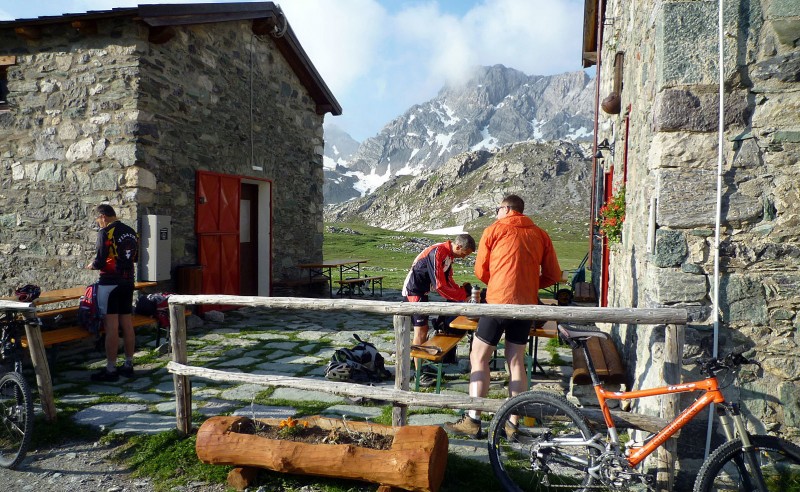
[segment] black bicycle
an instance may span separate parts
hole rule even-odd
[[[0,363],[3,375],[0,379],[0,466],[13,469],[20,464],[24,458],[32,437],[34,412],[31,390],[22,373],[22,350],[21,341],[25,326],[25,321],[17,310],[2,310],[0,314]]]

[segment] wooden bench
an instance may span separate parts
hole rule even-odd
[[[80,325],[72,325],[49,330],[41,331],[44,348],[48,348],[58,344],[85,339],[94,335]],[[158,321],[154,318],[146,315],[133,314],[132,317],[134,328],[152,325]],[[27,339],[24,335],[21,340],[21,345],[27,349],[28,345]],[[158,336],[156,345],[157,345],[161,335]],[[74,308],[64,308],[68,310]],[[73,309],[77,312],[77,307]]]
[[[593,284],[585,282],[577,282],[574,287],[573,296],[573,301],[581,303],[591,303],[596,305],[597,301],[596,293]]]
[[[588,340],[588,345],[589,353],[598,375],[603,382],[611,384],[624,384],[626,380],[625,370],[615,345],[612,340],[603,338],[593,337]],[[574,384],[581,385],[592,384],[591,377],[589,374],[585,358],[581,349],[573,349],[573,370],[572,379]]]
[[[340,295],[345,294],[349,296],[356,295],[364,295],[362,288],[369,284],[371,285],[371,295],[374,296],[375,285],[378,284],[380,289],[380,295],[382,298],[382,281],[385,276],[367,276],[369,277],[353,278],[349,278],[335,281],[340,285],[338,293]]]
[[[416,359],[422,359],[417,361],[416,368],[415,391],[419,391],[419,383],[423,366],[432,365],[437,369],[436,393],[440,393],[441,388],[443,364],[442,362],[446,354],[456,347],[458,343],[464,336],[466,332],[461,333],[441,334],[437,334],[422,344],[420,345],[412,345],[411,350],[411,358]]]
[[[46,319],[53,318],[59,315],[69,315],[73,316],[77,314],[78,306],[72,306],[63,308],[47,310],[48,311],[37,311],[37,317]]]

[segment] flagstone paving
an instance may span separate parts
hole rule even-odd
[[[351,347],[356,343],[353,334],[375,344],[386,360],[388,369],[393,373],[395,339],[392,316],[374,314],[245,308],[207,316],[206,322],[190,318],[187,343],[189,364],[233,372],[298,376],[324,380],[324,368],[337,347]],[[104,355],[94,349],[92,342],[86,341],[60,347],[51,371],[59,411],[74,411],[72,418],[79,423],[100,427],[113,433],[130,434],[161,432],[175,427],[175,402],[172,376],[165,368],[171,356],[154,346],[155,333],[137,333],[136,369],[134,378],[121,377],[118,382],[98,384],[89,382],[90,372],[104,365]],[[329,393],[286,388],[276,388],[250,383],[230,383],[192,378],[192,409],[198,425],[207,417],[215,415],[242,415],[254,418],[283,418],[296,414],[292,401],[302,407],[310,402],[321,407],[321,414],[355,420],[375,419],[385,411],[374,402],[362,406],[358,398],[348,398]],[[458,346],[459,363],[446,366],[447,375],[442,394],[465,394],[468,390],[468,345],[464,342]],[[455,411],[411,407],[408,422],[413,425],[438,425],[458,418]],[[450,452],[481,460],[487,459],[485,441],[450,438]],[[533,381],[561,385],[564,368],[554,367],[552,377]],[[505,378],[492,381],[490,395],[503,395]],[[385,290],[383,300],[401,300],[398,292]],[[561,359],[570,360],[569,350],[559,350]],[[548,351],[540,350],[540,358],[547,365]]]

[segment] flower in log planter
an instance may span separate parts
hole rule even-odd
[[[255,476],[248,468],[263,468],[279,472],[359,480],[412,491],[435,492],[440,488],[447,463],[448,437],[440,426],[406,426],[397,428],[366,422],[351,422],[316,416],[301,420],[293,419],[252,419],[235,416],[218,416],[207,419],[199,429],[196,442],[196,451],[199,459],[205,463],[236,466],[229,476],[229,484],[240,489],[250,484],[245,475]],[[381,436],[392,439],[388,450],[379,443]],[[363,447],[367,439],[373,447]],[[353,435],[362,436],[354,439]]]

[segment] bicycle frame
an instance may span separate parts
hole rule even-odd
[[[680,413],[677,417],[641,446],[630,447],[626,458],[632,467],[635,467],[695,417],[700,412],[713,403],[724,403],[725,399],[718,387],[718,381],[716,377],[710,377],[703,380],[640,390],[626,391],[606,391],[600,383],[594,386],[600,407],[610,434],[613,440],[618,443],[616,429],[606,400],[631,400],[649,397],[699,391],[705,392],[698,399]]]
[[[12,364],[11,371],[15,372],[22,373],[22,360],[21,351],[22,351],[20,338],[22,334],[20,328],[25,324],[13,316],[0,324],[0,353],[0,360],[7,360]]]

